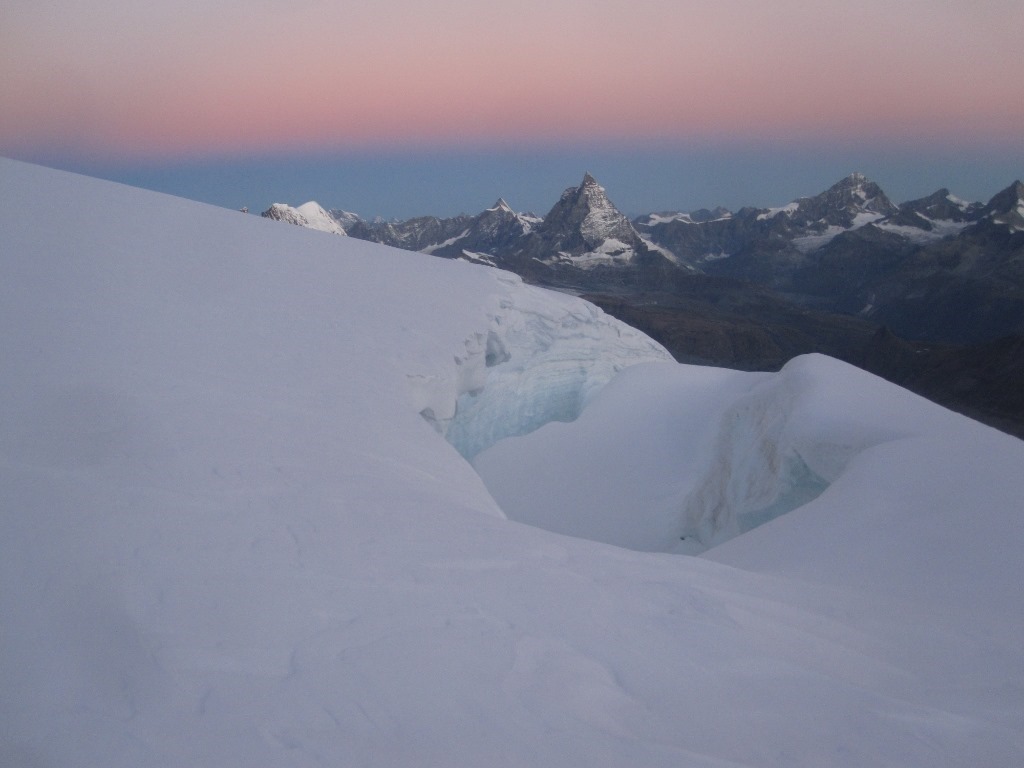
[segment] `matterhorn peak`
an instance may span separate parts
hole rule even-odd
[[[638,254],[645,254],[649,251],[629,221],[608,198],[604,189],[588,171],[579,186],[566,189],[559,200],[544,219],[537,231],[540,252],[548,258],[551,253],[559,254],[558,258],[570,261],[578,266],[587,267],[602,264],[627,264]]]
[[[586,201],[586,205],[592,210],[613,210],[618,213],[617,209],[607,196],[605,188],[600,184],[592,174],[586,172],[579,187],[569,190],[573,196]]]

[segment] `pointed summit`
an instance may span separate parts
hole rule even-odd
[[[1024,200],[1024,184],[1020,180],[1016,180],[1009,186],[992,197],[987,206],[990,209],[1001,212],[1008,212],[1017,206],[1018,203]]]
[[[888,220],[890,224],[910,226],[930,231],[933,228],[931,222],[938,221],[961,223],[966,224],[976,220],[982,207],[982,203],[968,202],[953,196],[947,188],[942,188],[931,194],[922,198],[905,202],[899,206],[901,212]]]
[[[650,262],[660,268],[668,259],[662,253],[651,250],[634,228],[626,216],[620,212],[608,198],[604,189],[588,171],[579,186],[566,189],[559,200],[533,231],[523,253],[525,257],[547,264],[570,265],[585,269],[600,266],[646,265]]]
[[[514,214],[515,213],[503,197],[500,197],[495,204],[487,210]]]
[[[559,243],[555,250],[593,250],[611,238],[632,246],[640,238],[628,220],[609,200],[604,189],[588,171],[579,186],[566,189],[559,200],[544,219],[544,227]]]
[[[1008,187],[995,195],[985,207],[984,217],[990,220],[993,224],[1004,225],[1008,228],[1011,234],[1024,231],[1024,183],[1017,179]]]
[[[848,228],[862,224],[868,221],[896,214],[899,210],[889,199],[877,184],[871,181],[863,173],[855,172],[841,180],[824,192],[814,197],[799,200],[797,209],[791,217],[794,222],[804,225],[812,225],[816,224]]]

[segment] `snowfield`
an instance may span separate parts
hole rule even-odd
[[[798,358],[774,375],[676,365],[658,345],[580,300],[530,287],[501,270],[405,252],[70,174],[0,159],[0,646],[0,765],[22,767],[588,766],[1007,766],[1024,764],[1024,595],[1024,443],[940,408],[845,364],[818,356]]]

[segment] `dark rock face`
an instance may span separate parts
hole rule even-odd
[[[607,282],[614,285],[636,283],[646,278],[639,272],[674,269],[674,263],[662,253],[648,245],[626,217],[609,200],[603,187],[588,172],[579,186],[566,189],[551,210],[523,239],[521,248],[502,264],[541,282],[582,287]]]
[[[535,232],[546,246],[556,252],[564,252],[576,255],[597,250],[609,239],[617,240],[627,247],[636,249],[643,248],[639,236],[628,220],[611,202],[594,177],[587,173],[578,187],[566,189]]]

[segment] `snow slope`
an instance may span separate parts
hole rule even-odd
[[[661,348],[576,299],[529,288],[507,273],[336,238],[182,200],[8,161],[0,161],[0,396],[0,766],[532,766],[1015,765],[1024,761],[1024,660],[1020,659],[1023,445],[824,358],[805,358],[775,377],[664,364]],[[771,443],[796,452],[830,484],[812,502],[695,557],[633,551],[508,520],[471,466],[439,430],[479,462],[504,446],[603,423],[619,430],[601,450],[606,486],[624,498],[636,467],[660,493],[672,466],[694,478],[676,494],[744,486],[711,458],[732,456],[750,477],[772,476]],[[585,457],[552,454],[544,472],[576,486]],[[498,437],[578,414],[580,418],[491,445]]]

